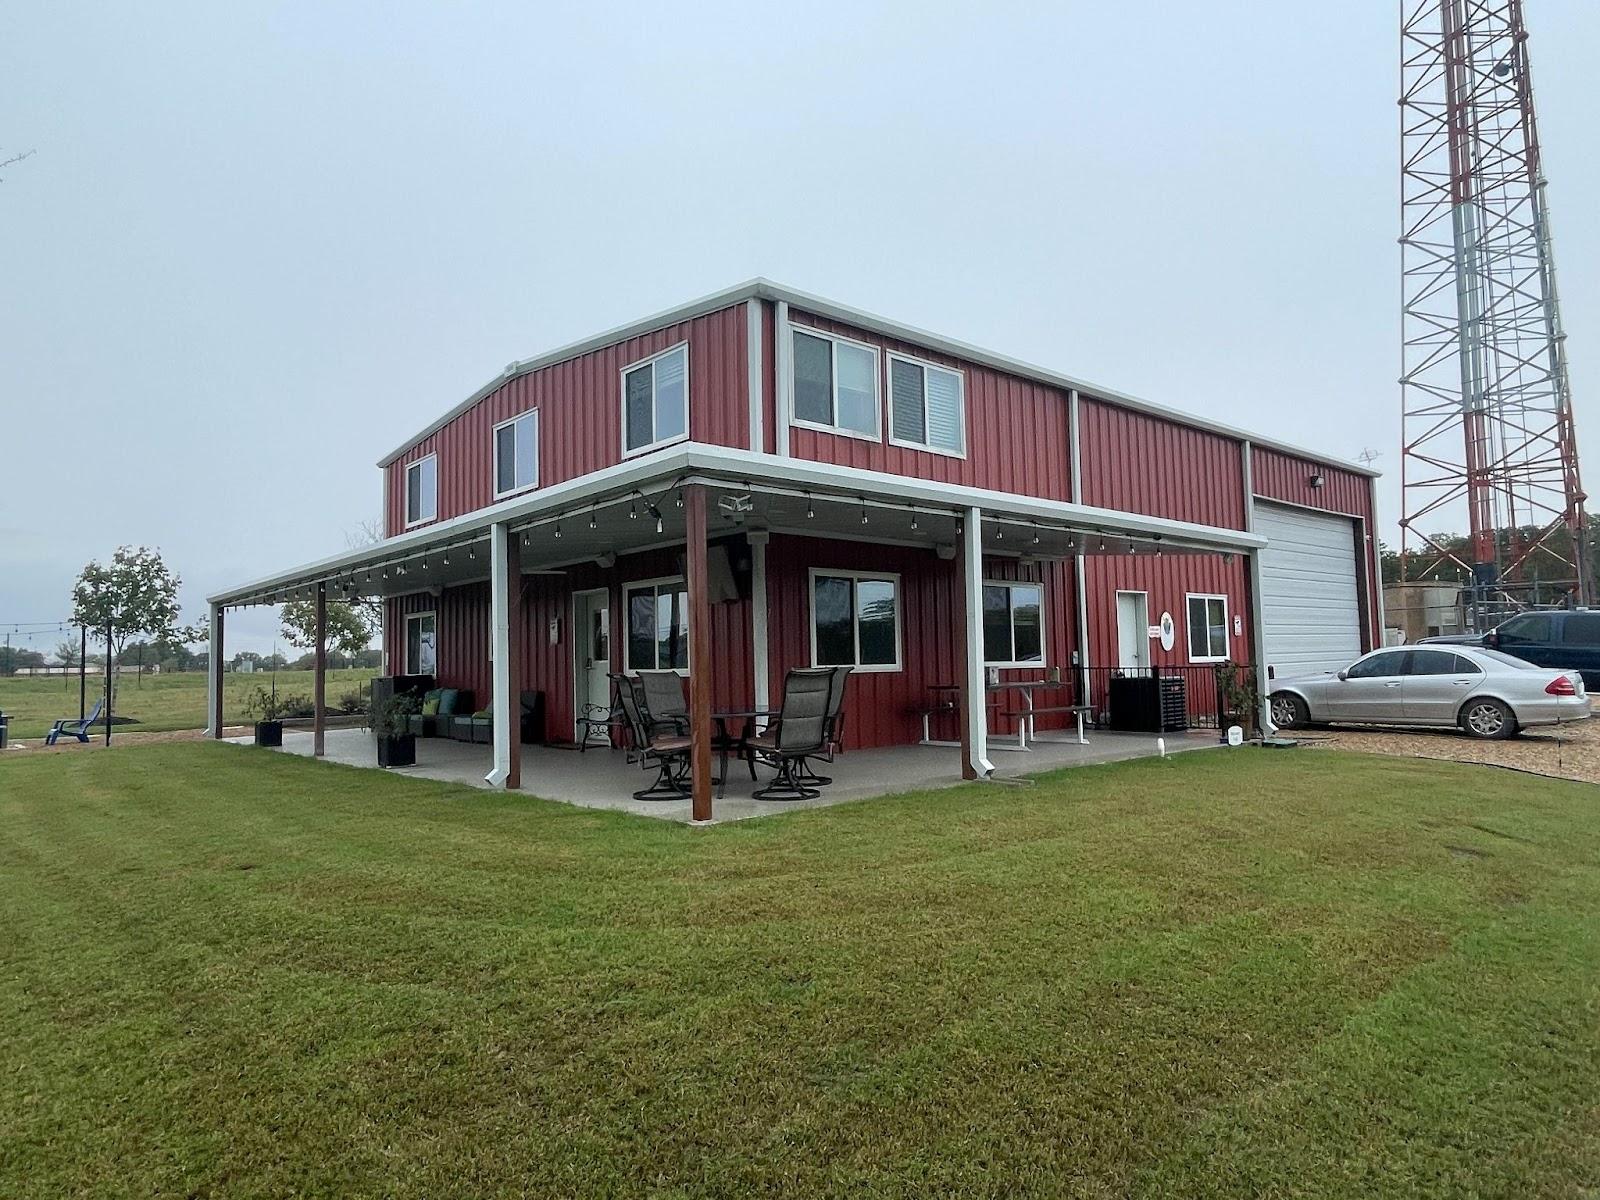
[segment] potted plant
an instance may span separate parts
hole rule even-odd
[[[398,693],[373,708],[371,724],[377,743],[378,764],[383,768],[415,765],[415,735],[411,732],[410,717],[420,711],[420,701],[412,693]]]
[[[243,706],[245,714],[256,718],[254,726],[256,745],[264,747],[282,747],[282,719],[291,706],[291,697],[279,698],[275,689],[269,692],[266,688],[258,686],[247,698]]]
[[[1230,661],[1218,664],[1215,668],[1220,739],[1226,743],[1229,726],[1239,725],[1247,738],[1257,722],[1259,710],[1259,694],[1256,686],[1254,670]]]

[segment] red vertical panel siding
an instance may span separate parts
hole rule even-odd
[[[1245,504],[1240,443],[1222,435],[1082,396],[1078,415],[1084,504],[1233,529],[1244,528]]]
[[[881,437],[877,442],[803,428],[790,427],[790,451],[794,457],[925,479],[1058,500],[1070,500],[1067,399],[1063,391],[836,322],[791,310],[791,323],[845,336],[878,348]],[[960,458],[889,444],[887,351],[897,351],[965,373],[967,457]]]
[[[1255,494],[1259,497],[1359,518],[1362,522],[1361,532],[1365,540],[1365,567],[1367,578],[1366,649],[1373,649],[1382,638],[1373,632],[1379,629],[1379,597],[1376,581],[1380,580],[1372,477],[1363,474],[1325,465],[1310,459],[1252,445],[1252,483]],[[1322,488],[1311,487],[1312,475],[1322,475]]]
[[[404,472],[406,465],[431,453],[437,454],[438,519],[446,519],[494,504],[491,434],[494,425],[531,408],[540,409],[539,481],[546,486],[612,466],[622,460],[620,371],[627,365],[681,342],[689,343],[690,435],[696,441],[739,447],[748,446],[748,408],[746,400],[746,317],[743,303],[645,334],[511,379],[438,430],[419,441],[386,468],[387,536],[404,531]]]

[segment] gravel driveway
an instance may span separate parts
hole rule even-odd
[[[1590,720],[1559,727],[1542,727],[1501,742],[1474,740],[1454,731],[1430,730],[1382,730],[1352,726],[1314,728],[1289,734],[1306,746],[1325,746],[1362,752],[1438,759],[1512,767],[1545,775],[1600,784],[1600,713]]]

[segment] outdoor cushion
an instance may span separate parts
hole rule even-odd
[[[447,688],[440,691],[437,711],[439,715],[454,715],[459,692],[453,688]]]
[[[472,714],[475,719],[492,720],[493,712],[491,708],[484,708]]]
[[[430,693],[424,698],[421,708],[421,714],[429,716],[438,715],[440,710],[440,699],[436,694]]]

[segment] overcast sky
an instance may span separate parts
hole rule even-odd
[[[380,514],[379,456],[515,360],[758,274],[1152,399],[1346,457],[1377,451],[1391,541],[1398,465],[1397,5],[1166,2],[876,6],[630,5],[80,5],[9,3],[0,17],[0,149],[35,150],[0,186],[0,624],[65,618],[75,572],[121,543],[156,544],[184,580],[185,619],[200,617],[206,592],[343,549],[348,531]],[[1528,10],[1583,452],[1593,484],[1600,467],[1600,232],[1596,114],[1600,7],[1591,0],[1537,0]],[[275,622],[260,610],[230,623],[230,649],[270,648]]]

